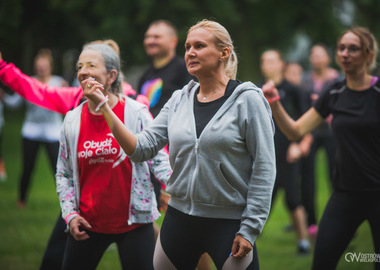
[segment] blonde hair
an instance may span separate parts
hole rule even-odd
[[[337,43],[339,44],[339,43],[341,39],[345,34],[350,32],[357,36],[360,40],[361,51],[363,52],[364,56],[367,61],[366,65],[367,71],[369,74],[376,66],[376,60],[378,53],[378,45],[376,40],[374,36],[367,28],[361,27],[354,27],[345,31],[339,38]]]
[[[92,41],[88,43],[87,43],[83,46],[85,47],[92,44],[104,44],[109,46],[115,51],[119,58],[120,56],[120,50],[119,46],[115,41],[111,39],[106,39],[108,40],[98,40]]]
[[[199,22],[194,25],[188,30],[188,34],[193,31],[197,29],[202,28],[207,30],[213,34],[215,42],[216,47],[221,50],[226,47],[230,50],[229,57],[224,61],[225,71],[226,75],[231,79],[236,79],[238,63],[236,52],[235,53],[233,42],[226,28],[217,22],[205,19]]]

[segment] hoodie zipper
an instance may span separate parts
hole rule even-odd
[[[199,138],[197,138],[195,144],[194,148],[195,156],[195,166],[192,178],[190,189],[190,215],[193,214],[194,203],[194,189],[196,178],[196,177],[198,170],[198,166],[199,160],[198,162],[199,142]]]
[[[194,149],[195,147],[195,152],[196,156],[198,153],[199,143],[199,139],[200,138],[196,139],[196,143]]]
[[[196,175],[198,171],[199,163],[199,156],[198,158],[199,151],[199,147],[200,139],[205,131],[207,131],[208,127],[213,122],[215,117],[219,117],[220,112],[220,108],[217,113],[214,115],[210,121],[205,127],[199,137],[200,138],[196,138],[194,149],[195,157],[195,166],[190,186],[190,209],[189,214],[192,215],[194,210],[194,188],[196,179]],[[191,108],[190,112],[191,111],[193,115],[193,124],[195,135],[196,133],[196,127],[194,113],[193,109]],[[224,107],[226,102],[221,106]]]

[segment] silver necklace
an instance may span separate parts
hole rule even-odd
[[[211,95],[210,99],[212,100],[214,95],[218,92],[218,90],[214,90],[212,94]],[[205,101],[209,98],[205,95],[204,94],[203,101]]]

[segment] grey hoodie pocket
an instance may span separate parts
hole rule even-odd
[[[195,163],[191,156],[187,154],[187,156],[176,157],[174,164],[172,175],[170,176],[167,187],[167,192],[172,195],[180,199],[186,199],[189,195],[189,185],[193,175],[194,175],[194,171]]]
[[[245,192],[238,191],[234,185],[238,180],[227,177],[227,173],[228,169],[224,164],[216,160],[210,160],[204,157],[200,164],[202,164],[199,169],[199,173],[194,186],[194,201],[196,202],[213,205],[222,206],[240,206],[245,205],[245,198],[246,194],[242,194]]]

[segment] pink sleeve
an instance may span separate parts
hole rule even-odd
[[[134,95],[136,95],[136,93],[134,89],[133,89],[131,85],[126,82],[122,82],[122,86],[123,94],[127,96]]]
[[[44,84],[33,78],[24,74],[16,67],[10,63],[8,64],[4,61],[0,61],[0,79],[4,84],[29,101],[37,105],[62,114],[66,114],[71,109],[79,105],[80,100],[83,95],[83,90],[79,87],[52,87],[46,84]]]
[[[149,100],[145,95],[141,95],[141,94],[136,97],[136,101],[145,105],[149,108],[150,108],[150,105]]]

